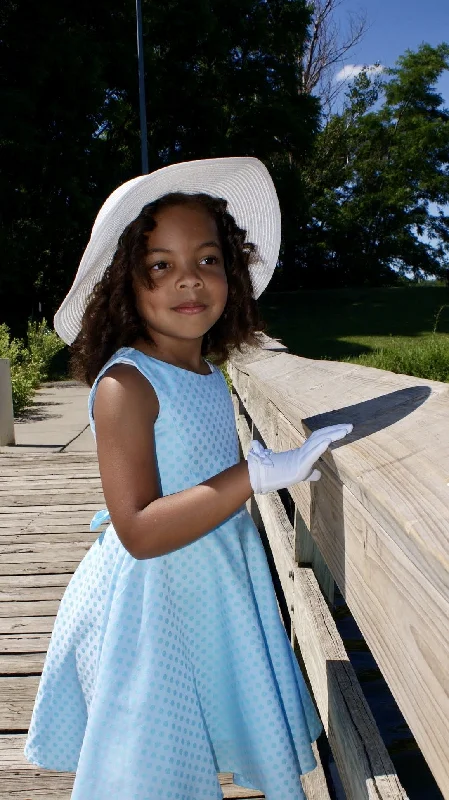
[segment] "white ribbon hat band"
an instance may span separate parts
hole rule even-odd
[[[230,157],[184,162],[168,166],[149,174],[137,177],[121,185],[108,197],[96,217],[89,242],[83,255],[72,286],[54,317],[54,327],[61,338],[69,345],[75,340],[81,328],[82,319],[89,295],[112,261],[120,237],[125,228],[137,217],[145,205],[170,192],[182,191],[191,194],[200,192],[227,200],[229,211],[239,226],[247,231],[247,239],[257,245],[258,257],[250,267],[254,298],[258,298],[270,281],[278,258],[281,238],[281,218],[279,204],[274,184],[268,171],[260,160],[250,157]]]

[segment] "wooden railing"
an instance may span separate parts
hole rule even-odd
[[[294,513],[288,514],[278,492],[254,496],[247,504],[270,549],[279,578],[279,591],[291,614],[291,638],[305,669],[348,800],[406,798],[345,650],[329,608],[335,581],[360,629],[445,798],[449,798],[449,580],[449,387],[445,384],[346,363],[310,360],[289,354],[280,342],[266,337],[264,349],[245,347],[242,355],[235,350],[227,363],[242,453],[246,457],[252,437],[276,451],[299,447],[313,430],[328,424],[353,422],[353,434],[333,445],[320,461],[322,479],[316,483],[300,483],[287,490]]]

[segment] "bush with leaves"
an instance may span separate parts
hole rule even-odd
[[[27,344],[16,338],[11,338],[9,327],[5,324],[0,324],[0,358],[7,358],[10,362],[13,402],[14,413],[17,414],[24,410],[30,402],[35,390],[41,382],[47,379],[51,362],[55,354],[65,346],[63,342],[55,331],[48,329],[45,318],[39,323],[28,320],[27,337]]]

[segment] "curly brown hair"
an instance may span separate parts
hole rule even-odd
[[[137,218],[127,226],[120,237],[113,260],[91,292],[84,313],[80,332],[70,349],[70,376],[92,386],[101,368],[119,348],[131,345],[139,337],[150,344],[154,343],[143,320],[137,311],[132,281],[134,275],[150,289],[155,286],[145,264],[147,244],[145,235],[156,227],[155,215],[163,208],[179,205],[198,204],[206,208],[215,220],[223,252],[228,288],[227,302],[221,316],[202,338],[201,355],[210,357],[217,365],[224,364],[233,348],[240,350],[243,343],[260,346],[258,333],[266,329],[266,323],[261,319],[257,303],[253,296],[249,267],[255,261],[256,245],[246,241],[246,231],[240,228],[227,210],[227,201],[203,193],[189,194],[178,192],[167,194],[144,206]]]

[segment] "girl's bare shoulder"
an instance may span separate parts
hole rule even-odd
[[[99,381],[96,390],[93,408],[93,414],[105,418],[112,422],[117,415],[122,419],[125,411],[127,417],[137,415],[142,418],[155,421],[159,412],[159,402],[155,391],[149,379],[142,374],[139,369],[131,365],[117,362],[109,367]]]

